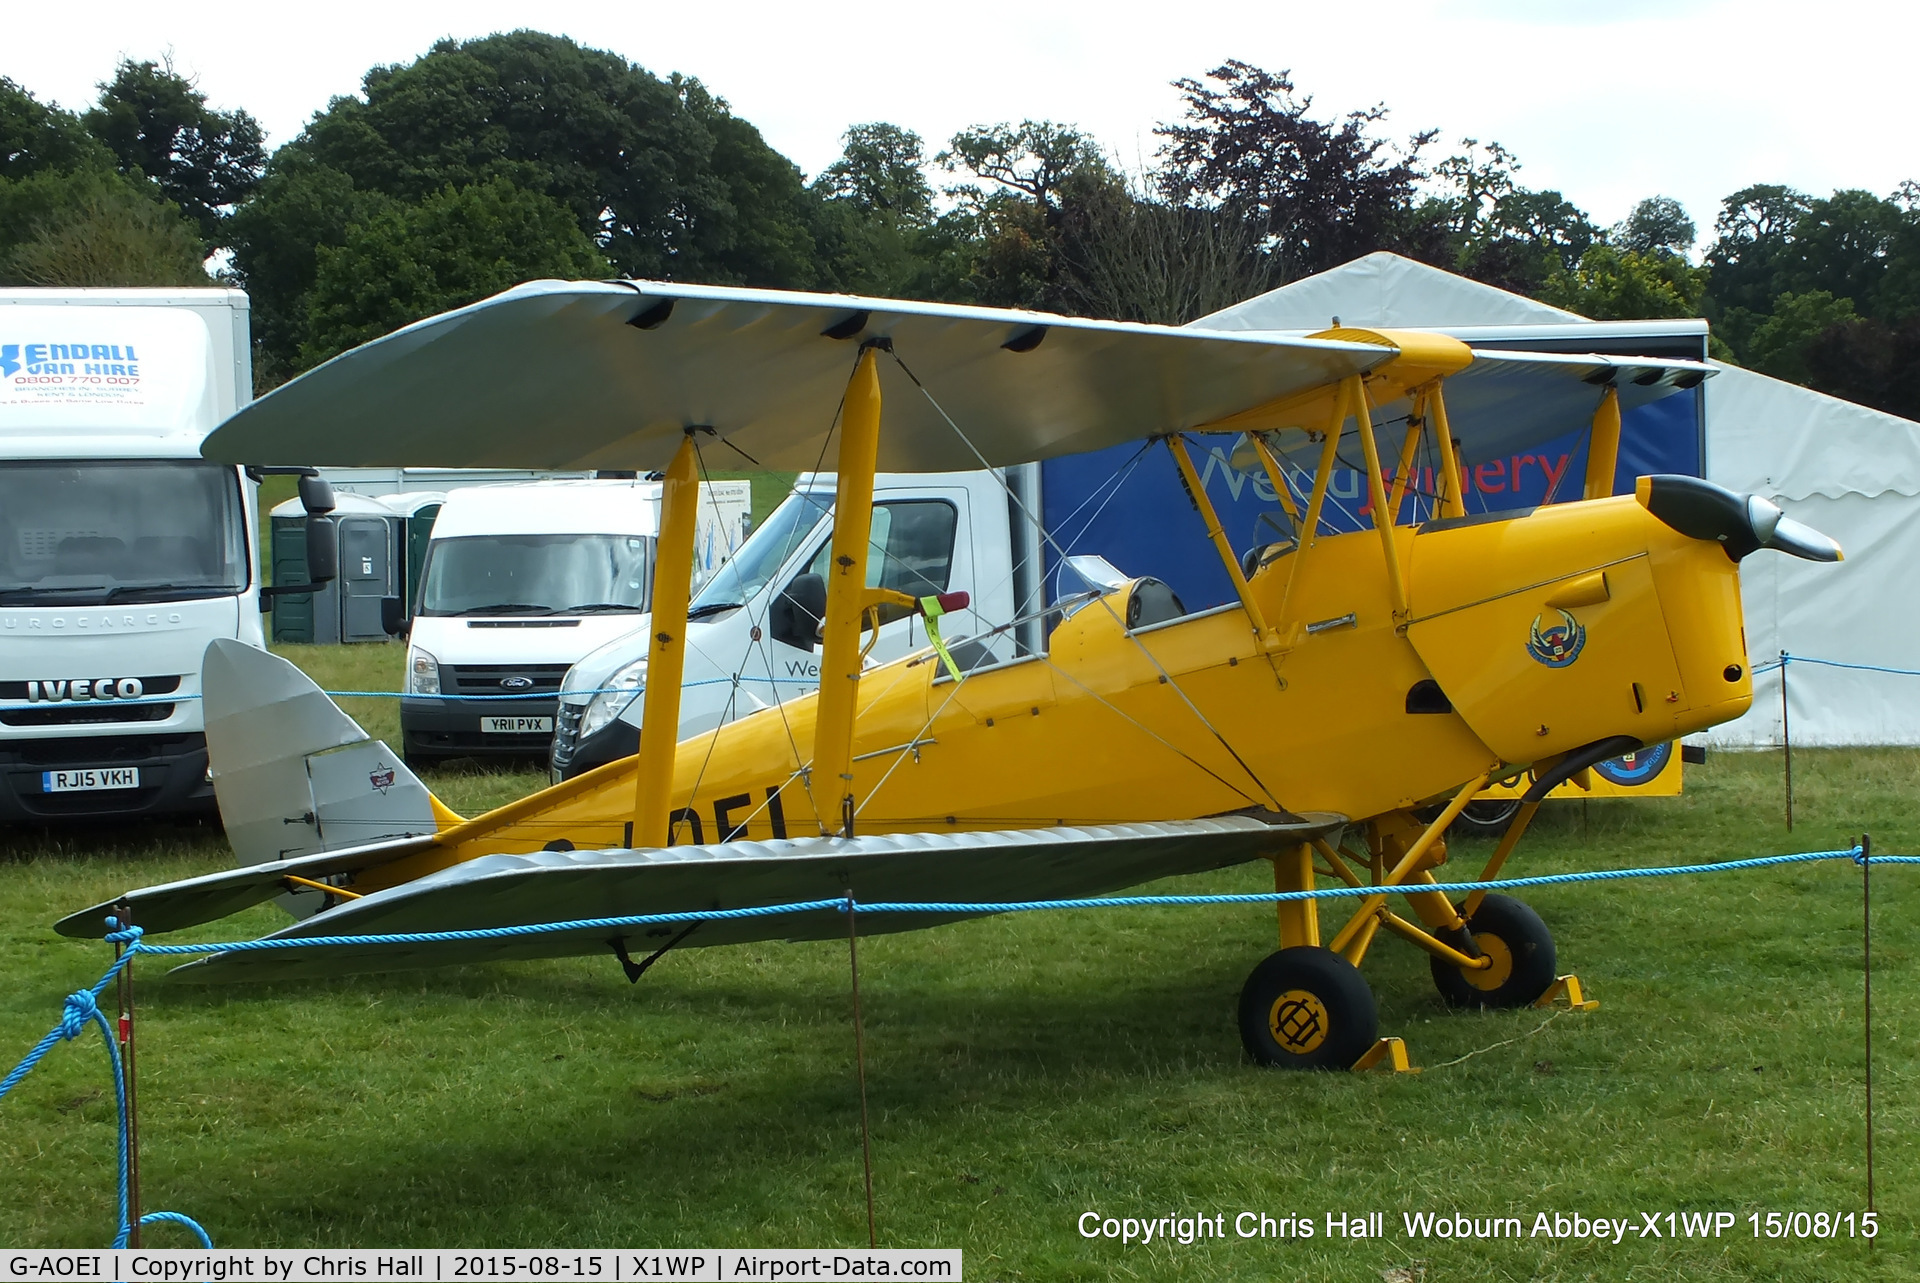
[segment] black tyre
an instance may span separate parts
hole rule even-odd
[[[1519,811],[1521,803],[1517,798],[1501,799],[1481,799],[1468,803],[1452,824],[1451,829],[1467,836],[1496,839],[1504,835]]]
[[[1502,895],[1488,894],[1467,924],[1479,950],[1494,960],[1492,968],[1469,971],[1437,957],[1429,959],[1438,991],[1451,1006],[1473,1008],[1510,1008],[1530,1005],[1546,992],[1556,978],[1556,950],[1551,934],[1539,916],[1523,902]]]
[[[436,768],[443,765],[448,759],[447,755],[413,750],[403,752],[403,760],[410,769],[417,771],[424,768]]]
[[[1244,1046],[1257,1064],[1298,1069],[1347,1069],[1376,1042],[1378,1024],[1377,1012],[1372,992],[1358,969],[1341,956],[1325,948],[1305,946],[1280,950],[1261,961],[1246,981],[1239,1002],[1239,1023]]]

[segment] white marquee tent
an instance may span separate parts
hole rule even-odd
[[[1742,563],[1748,652],[1757,666],[1788,652],[1786,713],[1795,743],[1920,745],[1920,678],[1871,670],[1920,667],[1920,424],[1723,364],[1705,386],[1705,459],[1708,478],[1735,491],[1761,494],[1841,542],[1847,557],[1841,565],[1818,565],[1763,551]],[[1614,346],[1641,338],[1667,356],[1676,340],[1702,341],[1706,325],[1699,321],[1597,322],[1388,253],[1375,253],[1244,302],[1192,323],[1205,328],[1314,331],[1334,324],[1446,330],[1482,342],[1504,335],[1539,338],[1564,351],[1586,334]],[[1745,717],[1709,732],[1706,742],[1728,747],[1762,747],[1782,742],[1781,670],[1774,666],[1756,677],[1754,707]]]

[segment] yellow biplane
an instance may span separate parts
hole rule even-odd
[[[662,469],[665,489],[640,752],[471,820],[452,813],[289,664],[246,647],[216,642],[205,661],[206,721],[216,789],[242,868],[120,896],[147,932],[166,931],[296,891],[308,916],[277,937],[371,937],[362,943],[223,953],[183,968],[206,979],[273,978],[611,950],[637,976],[633,952],[848,932],[841,910],[421,944],[381,936],[829,900],[1002,903],[1107,893],[1159,877],[1265,858],[1281,892],[1332,881],[1378,891],[1344,901],[1326,923],[1313,900],[1278,905],[1278,949],[1253,969],[1239,1004],[1240,1033],[1258,1062],[1344,1068],[1375,1051],[1376,1006],[1358,968],[1381,928],[1428,952],[1441,993],[1458,1006],[1531,1004],[1556,980],[1552,936],[1521,902],[1479,891],[1459,903],[1433,888],[1450,821],[1489,784],[1533,773],[1521,812],[1478,877],[1498,876],[1545,792],[1601,761],[1738,717],[1752,700],[1737,581],[1739,559],[1763,547],[1833,561],[1839,547],[1766,502],[1686,477],[1641,477],[1635,495],[1611,496],[1621,412],[1711,374],[1691,362],[1488,352],[1433,334],[1338,328],[1308,337],[1187,330],[965,307],[632,281],[531,284],[367,344],[272,392],[215,431],[204,453],[230,462]],[[1228,607],[1177,615],[1162,584],[1123,579],[1047,604],[1049,632],[1033,652],[965,664],[934,648],[885,665],[863,663],[863,630],[886,612],[940,613],[940,604],[869,586],[869,531],[874,473],[989,468],[1155,438],[1170,450],[1238,595]],[[682,669],[700,452],[722,446],[767,468],[818,469],[832,448],[839,484],[820,638],[820,688],[675,744]],[[1307,474],[1311,498],[1287,509],[1292,532],[1241,566],[1194,472],[1185,433],[1241,432],[1283,497]],[[1586,498],[1528,512],[1468,517],[1457,485],[1461,466],[1590,424]],[[1374,528],[1334,535],[1321,527],[1333,464],[1363,460]],[[1438,455],[1437,518],[1399,523],[1409,462],[1423,445]],[[926,927],[960,915],[860,913],[863,933]],[[65,934],[99,935],[110,904],[60,922]],[[676,845],[703,828],[719,842]]]

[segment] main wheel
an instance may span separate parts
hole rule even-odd
[[[1458,1007],[1509,1008],[1529,1005],[1545,993],[1556,977],[1556,951],[1549,929],[1532,909],[1520,901],[1497,894],[1488,894],[1467,924],[1481,953],[1492,960],[1491,968],[1469,971],[1435,956],[1429,960],[1438,991],[1449,1004]]]
[[[1240,996],[1238,1017],[1243,1042],[1250,1056],[1259,1064],[1301,1069],[1347,1069],[1376,1042],[1378,1022],[1373,994],[1358,969],[1340,955],[1322,947],[1302,946],[1280,950],[1264,959],[1251,973]]]

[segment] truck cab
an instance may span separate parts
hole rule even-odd
[[[202,654],[215,637],[262,647],[256,485],[241,469],[199,458],[200,440],[251,398],[248,298],[238,290],[0,290],[0,823],[37,823],[209,810],[213,805],[199,697]]]

